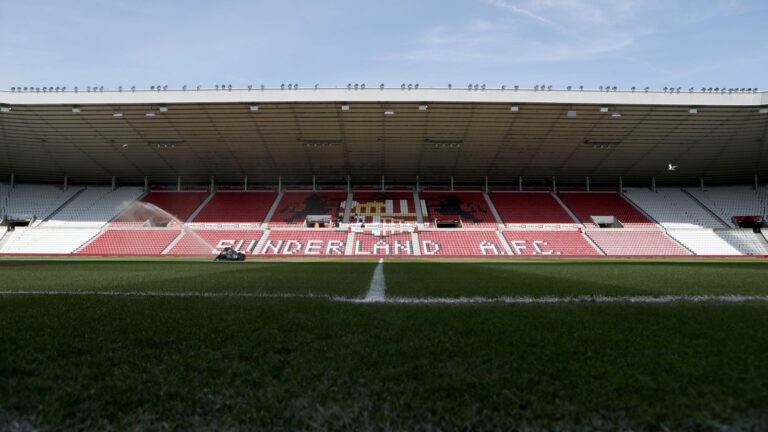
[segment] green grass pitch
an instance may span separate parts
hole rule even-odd
[[[387,298],[412,299],[432,298],[563,297],[753,296],[749,301],[679,301],[648,303],[585,301],[542,304],[472,303],[418,304],[363,302],[377,264],[375,260],[218,263],[189,260],[22,260],[0,259],[0,430],[588,430],[766,430],[768,421],[768,262],[753,260],[576,260],[464,261],[384,260]]]

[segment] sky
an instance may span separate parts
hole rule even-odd
[[[223,84],[239,87],[296,83],[303,87],[345,87],[349,82],[397,87],[404,83],[418,83],[423,87],[465,86],[470,83],[530,87],[537,85],[600,87],[756,87],[768,91],[768,0],[274,0],[171,1],[167,0],[0,0],[0,89],[22,86],[89,86],[149,88],[154,85],[211,87]]]

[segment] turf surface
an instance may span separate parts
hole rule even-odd
[[[32,429],[321,430],[491,430],[503,429],[563,430],[765,430],[768,425],[768,303],[570,304],[532,305],[434,305],[356,304],[309,298],[99,296],[0,294],[0,428]],[[703,293],[768,295],[768,266],[755,262],[686,262],[674,264],[604,261],[446,264],[405,262],[385,264],[387,295],[452,296]],[[215,292],[322,294],[363,297],[376,263],[251,263],[228,265],[182,262],[0,261],[0,291]]]

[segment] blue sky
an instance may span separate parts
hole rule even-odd
[[[595,87],[607,85],[661,88],[665,86],[757,87],[768,91],[768,52],[765,29],[768,25],[768,1],[762,0],[343,0],[220,1],[68,0],[0,0],[0,88],[19,86],[132,86],[168,85],[172,87],[221,84],[278,86],[282,83],[297,83],[303,86],[344,86],[348,83],[385,84],[419,83],[423,86],[465,86],[469,83],[531,87],[538,84]]]

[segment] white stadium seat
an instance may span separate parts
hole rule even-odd
[[[142,188],[136,187],[122,187],[113,191],[108,187],[88,187],[51,218],[41,225],[48,227],[102,227],[119,214],[129,205],[143,194]]]
[[[37,226],[81,190],[83,188],[77,187],[71,187],[64,189],[59,186],[45,185],[18,184],[12,189],[7,185],[3,185],[3,190],[0,194],[0,220],[3,216],[20,217],[34,217],[33,226]]]
[[[734,216],[759,216],[766,217],[768,214],[768,186],[760,186],[756,191],[750,186],[724,186],[722,187],[712,187],[708,188],[703,191],[697,188],[690,188],[686,190],[695,197],[702,203],[716,214],[730,226],[735,227],[731,219]]]
[[[675,188],[660,188],[655,192],[649,189],[639,188],[627,188],[625,192],[625,196],[667,229],[692,228],[722,228],[726,227],[711,214],[682,190]]]
[[[32,228],[20,227],[7,233],[0,246],[0,253],[13,254],[70,254],[94,237],[101,231],[97,228],[52,228],[36,227]]]

